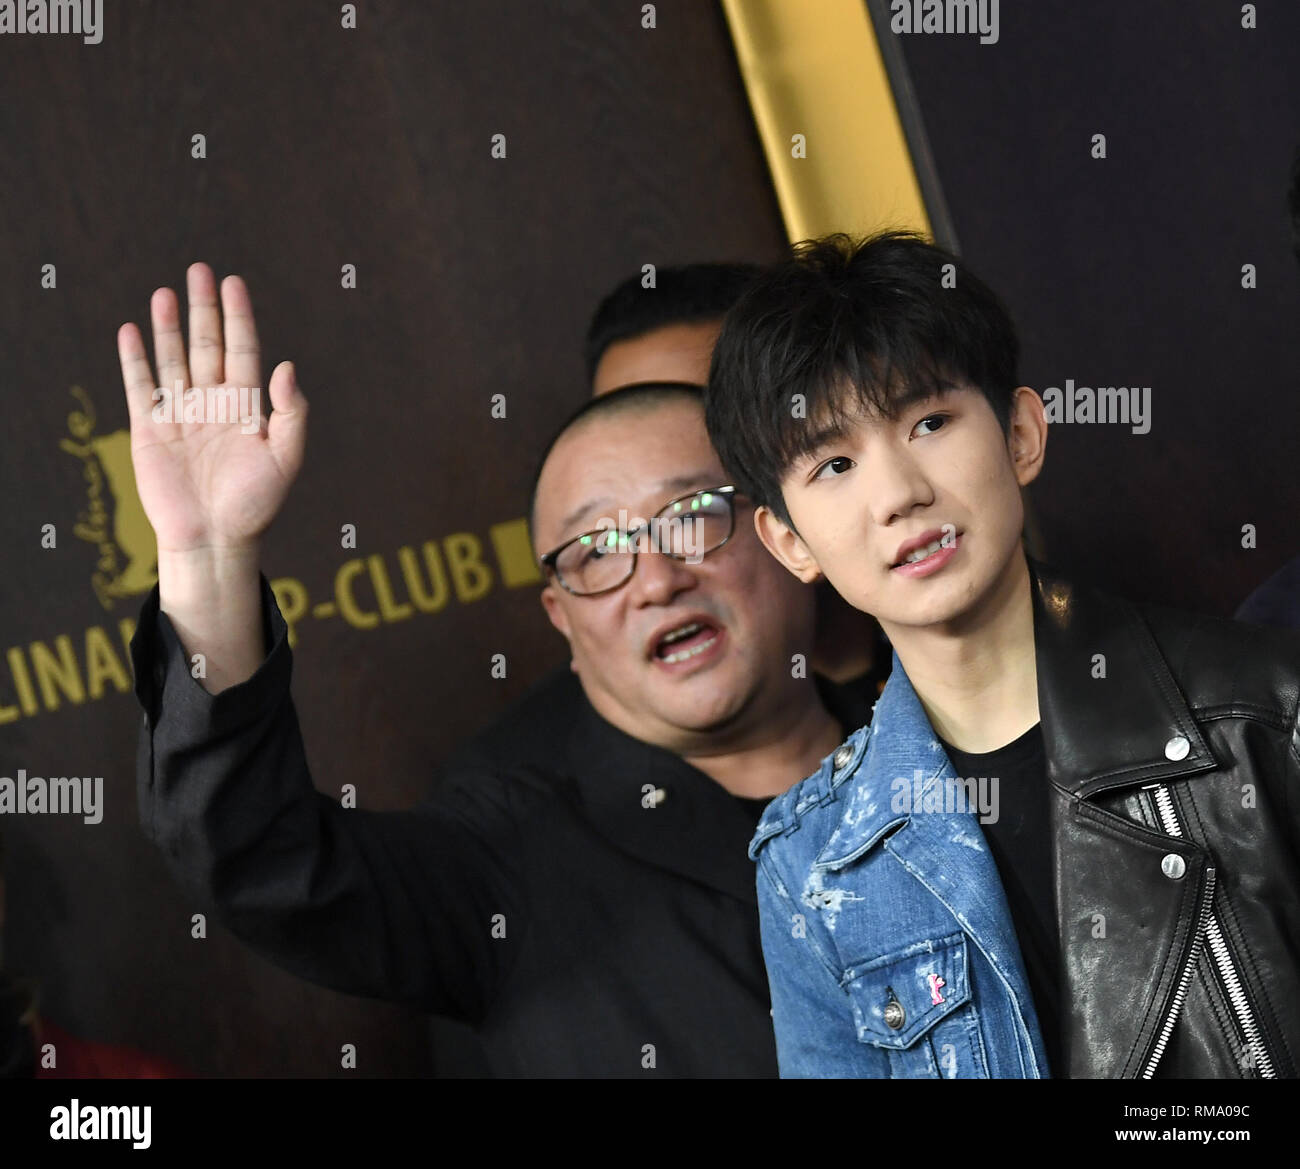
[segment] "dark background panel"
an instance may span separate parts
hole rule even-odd
[[[1005,297],[1023,332],[1022,378],[1031,386],[1151,386],[1151,431],[1138,436],[1124,426],[1064,424],[1051,429],[1046,471],[1032,492],[1050,560],[1127,595],[1229,616],[1254,587],[1300,551],[1296,527],[1300,282],[1285,203],[1289,168],[1300,141],[1300,8],[1286,0],[1261,0],[1256,30],[1242,29],[1240,3],[1155,0],[1138,4],[1081,4],[1068,0],[1000,3],[998,43],[957,35],[902,35],[901,42],[965,260]],[[1242,549],[1242,525],[1256,525],[1258,548]],[[1258,288],[1242,289],[1241,268],[1256,264]],[[1106,160],[1091,158],[1092,135],[1106,135]]]
[[[266,545],[267,575],[297,579],[315,602],[329,600],[340,564],[376,554],[399,581],[397,549],[470,531],[488,548],[490,527],[520,517],[540,442],[586,395],[579,347],[597,297],[643,264],[777,256],[785,239],[721,12],[711,3],[661,1],[655,31],[640,28],[640,4],[587,2],[361,3],[356,31],[341,29],[337,2],[136,1],[107,4],[102,45],[62,37],[0,38],[0,396],[6,412],[0,483],[6,502],[6,572],[0,575],[0,706],[18,701],[3,652],[68,635],[79,657],[87,626],[109,630],[138,611],[141,595],[101,606],[90,585],[97,550],[70,533],[87,501],[81,461],[61,449],[76,384],[90,397],[101,436],[126,427],[114,337],[123,319],[145,323],[152,289],[183,286],[185,266],[199,258],[250,282],[266,366],[293,357],[312,408],[306,466]],[[6,817],[9,967],[40,977],[47,1015],[74,1033],[158,1052],[204,1075],[338,1075],[341,1044],[358,1045],[358,1074],[418,1074],[432,1067],[423,1021],[403,1011],[313,988],[268,966],[215,926],[205,942],[190,939],[190,907],[135,824],[134,754],[139,715],[133,697],[114,690],[0,725],[0,774],[104,774],[105,822]],[[507,588],[497,578],[482,598],[362,630],[336,617],[300,623],[294,691],[318,787],[333,794],[354,782],[364,807],[405,807],[425,794],[434,763],[565,655],[530,586]],[[38,547],[44,522],[57,524],[58,549]],[[357,551],[340,548],[342,524],[357,525]],[[489,676],[494,652],[507,654],[507,679]],[[489,156],[494,133],[506,134],[507,159]],[[340,287],[344,263],[357,265],[357,289]],[[489,417],[494,393],[506,394],[507,418]],[[207,136],[207,159],[190,157],[194,133]],[[39,287],[45,263],[57,265],[57,288]]]

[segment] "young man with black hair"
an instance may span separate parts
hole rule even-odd
[[[711,437],[734,481],[755,500],[755,526],[766,548],[803,582],[825,575],[850,602],[878,619],[895,648],[894,668],[871,720],[765,812],[752,842],[781,1073],[787,1076],[947,1077],[1294,1077],[1300,1052],[1300,855],[1300,641],[1283,633],[1136,605],[1092,591],[1025,557],[1021,493],[1043,467],[1047,426],[1040,396],[1018,383],[1015,327],[997,297],[956,258],[910,235],[890,232],[858,244],[841,235],[809,243],[755,281],[730,314],[716,348],[706,407]]]

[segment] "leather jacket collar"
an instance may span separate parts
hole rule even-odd
[[[1076,798],[1086,798],[1109,788],[1167,780],[1213,769],[1214,759],[1148,627],[1132,604],[1064,580],[1049,568],[1030,559],[1040,715],[1051,782]]]

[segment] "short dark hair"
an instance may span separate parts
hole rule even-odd
[[[529,500],[529,531],[535,545],[535,513],[539,480],[546,461],[561,438],[577,427],[585,424],[595,417],[602,417],[637,410],[647,410],[671,400],[688,400],[703,406],[703,387],[687,382],[645,382],[622,387],[600,396],[587,400],[566,419],[547,442],[532,475]]]
[[[814,432],[827,425],[844,427],[856,410],[891,419],[909,402],[961,381],[983,390],[1005,433],[1018,377],[1019,343],[1011,317],[999,298],[952,254],[911,232],[889,231],[859,240],[841,233],[796,244],[790,257],[759,275],[729,313],[713,355],[706,397],[706,422],[715,449],[736,486],[791,526],[779,483],[792,463],[813,449]]]
[[[584,345],[584,356],[588,382],[592,382],[599,361],[610,345],[671,325],[700,323],[721,319],[760,270],[757,265],[746,263],[696,263],[682,266],[657,268],[654,288],[643,288],[643,276],[639,273],[624,280],[601,301],[590,322]]]

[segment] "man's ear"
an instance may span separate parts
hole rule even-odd
[[[566,639],[570,640],[570,625],[558,592],[557,586],[552,582],[547,583],[540,592],[540,600],[550,622]]]
[[[1023,488],[1039,476],[1044,461],[1048,427],[1043,401],[1035,390],[1022,385],[1015,391],[1009,425],[1008,443],[1018,483]]]
[[[821,570],[800,537],[766,505],[759,505],[754,512],[755,530],[762,544],[783,566],[804,583],[810,583],[822,577]]]
[[[545,585],[540,594],[541,603],[551,623],[568,641],[572,651],[571,628],[567,615],[564,611],[558,588],[552,580]],[[579,673],[576,659],[570,659],[569,667],[575,673]]]

